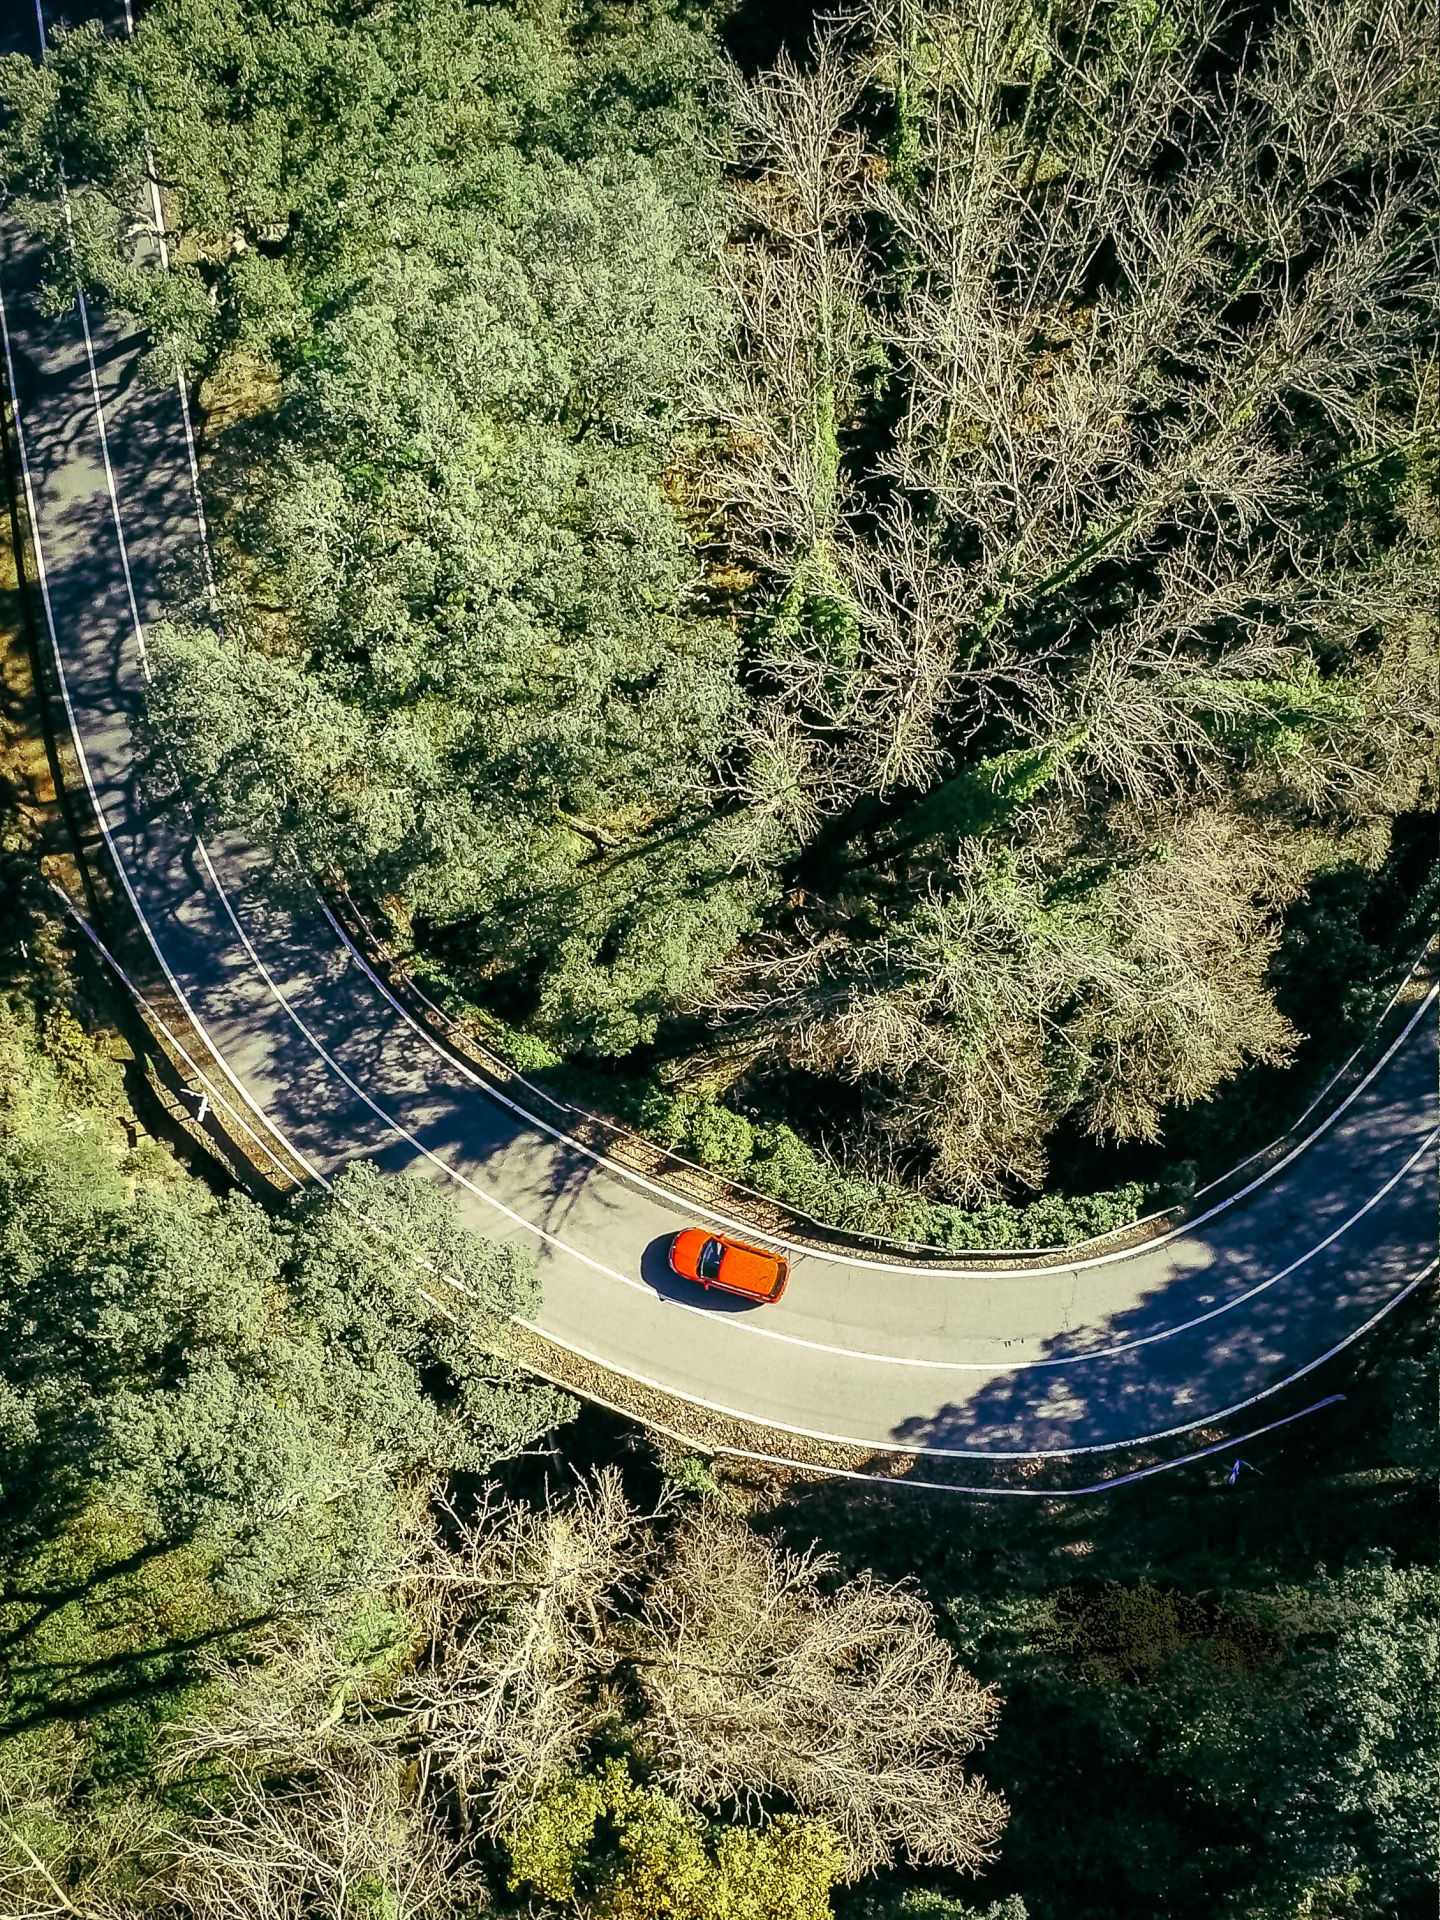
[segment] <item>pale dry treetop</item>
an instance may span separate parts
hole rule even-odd
[[[1431,8],[1405,0],[1302,1],[1260,41],[1238,40],[1224,8],[1187,1],[1119,24],[1100,9],[870,0],[820,32],[812,59],[735,86],[743,158],[715,255],[736,316],[736,365],[712,482],[733,550],[774,586],[752,657],[749,720],[724,781],[736,863],[771,860],[777,834],[795,847],[788,902],[697,991],[731,1062],[786,1061],[869,1089],[882,1142],[923,1152],[933,1192],[978,1199],[999,1176],[1038,1185],[1054,1114],[1072,1108],[1093,1133],[1156,1137],[1165,1107],[1202,1099],[1248,1059],[1281,1061],[1294,1040],[1264,985],[1279,912],[1327,861],[1378,858],[1394,813],[1425,802],[1437,728],[1433,516],[1416,484],[1397,496],[1398,534],[1373,540],[1333,504],[1382,460],[1407,457],[1433,432],[1439,83]]]
[[[469,1517],[452,1513],[394,1572],[392,1589],[411,1638],[399,1674],[357,1672],[322,1634],[276,1634],[249,1662],[217,1672],[219,1700],[170,1739],[169,1768],[177,1776],[210,1759],[257,1781],[271,1775],[322,1781],[321,1806],[387,1805],[396,1766],[409,1764],[423,1810],[404,1817],[423,1825],[427,1795],[452,1796],[468,1833],[501,1836],[532,1810],[546,1782],[582,1770],[605,1732],[620,1724],[656,1784],[690,1807],[753,1816],[778,1803],[829,1823],[841,1838],[854,1877],[897,1859],[976,1869],[992,1856],[1006,1816],[1005,1803],[967,1768],[996,1725],[997,1698],[958,1665],[917,1594],[867,1575],[841,1582],[827,1556],[786,1551],[709,1507],[637,1512],[610,1471],[543,1509],[491,1498]],[[307,1810],[295,1848],[311,1847],[317,1824]],[[404,1824],[394,1807],[380,1823],[378,1844]],[[219,1812],[200,1850],[222,1845]],[[416,1861],[439,1858],[433,1837]]]

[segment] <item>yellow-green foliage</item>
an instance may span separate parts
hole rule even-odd
[[[532,1890],[555,1902],[579,1901],[589,1920],[827,1920],[830,1892],[841,1875],[845,1858],[837,1837],[825,1823],[783,1815],[758,1829],[729,1828],[713,1837],[702,1819],[667,1796],[635,1783],[623,1761],[608,1759],[596,1774],[555,1779],[543,1790],[533,1811],[505,1837],[511,1860],[511,1888]]]
[[[139,1867],[145,1829],[163,1820],[161,1802],[134,1796],[151,1781],[156,1739],[168,1722],[202,1709],[207,1684],[197,1657],[245,1629],[242,1615],[209,1584],[210,1556],[192,1544],[161,1552],[148,1547],[136,1523],[96,1502],[82,1510],[0,1575],[0,1639],[7,1649],[0,1692],[0,1795],[6,1814],[0,1829],[0,1861],[27,1848],[52,1861],[105,1859],[111,1825],[123,1826],[128,1836],[105,1871],[106,1891],[121,1896]]]
[[[160,1142],[146,1135],[129,1102],[119,1061],[129,1056],[127,1044],[117,1032],[89,1032],[74,1009],[76,989],[63,972],[54,980],[25,982],[36,1001],[28,1004],[17,987],[10,998],[0,997],[0,1151],[45,1168],[50,1178],[90,1209],[122,1204],[138,1185],[176,1189],[190,1185],[184,1170]],[[43,925],[39,937],[55,944],[54,925]],[[66,999],[49,997],[58,984]]]
[[[47,1139],[58,1129],[74,1136],[88,1135],[113,1147],[123,1136],[120,1120],[127,1111],[119,1068],[95,1046],[71,1011],[54,1006],[41,1013],[29,1007],[0,1001],[0,1132],[13,1141],[30,1145]]]

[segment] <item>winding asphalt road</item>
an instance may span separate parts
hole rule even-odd
[[[394,1001],[316,902],[277,897],[266,854],[231,836],[199,843],[180,819],[147,799],[137,723],[144,703],[146,629],[159,618],[206,607],[206,563],[187,428],[177,391],[147,388],[138,377],[139,344],[80,307],[48,319],[34,300],[41,262],[12,217],[0,210],[6,349],[48,626],[75,740],[121,882],[163,974],[202,1038],[194,1062],[209,1098],[247,1138],[250,1155],[327,1181],[354,1159],[426,1174],[451,1187],[469,1224],[536,1249],[545,1291],[536,1327],[555,1343],[683,1398],[792,1432],[930,1455],[1000,1459],[1108,1449],[1218,1421],[1287,1383],[1361,1332],[1431,1269],[1436,1248],[1436,1003],[1433,991],[1366,1083],[1306,1146],[1240,1196],[1176,1233],[1129,1253],[1041,1268],[971,1271],[798,1250],[790,1291],[775,1308],[735,1311],[685,1292],[665,1274],[664,1239],[679,1226],[713,1217],[604,1161],[514,1107],[447,1053]]]

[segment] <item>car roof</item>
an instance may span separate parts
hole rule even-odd
[[[781,1263],[775,1255],[723,1236],[714,1236],[720,1239],[723,1249],[719,1278],[722,1285],[769,1296],[773,1293],[781,1272]]]

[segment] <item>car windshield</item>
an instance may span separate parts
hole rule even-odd
[[[697,1260],[697,1273],[702,1280],[713,1281],[718,1278],[723,1248],[719,1241],[713,1238],[706,1241]]]

